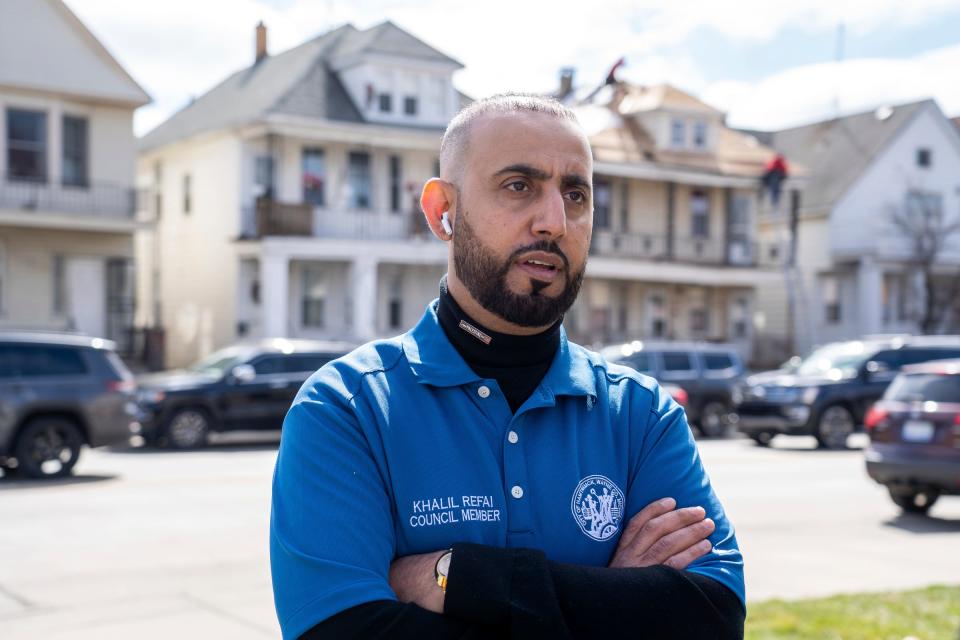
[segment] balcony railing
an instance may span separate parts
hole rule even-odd
[[[260,198],[256,200],[255,211],[255,232],[258,237],[275,235],[284,236],[313,236],[313,206],[303,203],[284,203],[265,198]]]
[[[708,265],[755,266],[759,263],[758,243],[748,240],[733,240],[726,242],[709,238],[687,237],[674,237],[672,243],[667,235],[638,234],[614,232],[602,229],[594,230],[590,253],[597,256]]]
[[[135,208],[135,192],[133,188],[114,184],[93,182],[82,186],[70,186],[51,182],[13,178],[8,176],[0,180],[0,209],[11,209],[29,212],[44,212],[80,216],[93,216],[127,220],[134,218]]]
[[[402,240],[432,237],[422,214],[418,211],[388,212],[378,210],[326,209],[306,203],[286,203],[260,197],[254,206],[244,209],[241,236],[246,237],[287,236],[310,236],[322,238],[365,240]]]

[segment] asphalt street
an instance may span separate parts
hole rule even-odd
[[[0,477],[0,628],[3,639],[111,639],[230,638],[236,640],[280,637],[273,610],[267,551],[270,481],[276,450],[276,436],[256,443],[240,435],[201,451],[176,453],[139,449],[85,450],[73,479],[45,483]],[[942,498],[927,518],[901,515],[882,489],[865,476],[862,451],[827,452],[814,450],[812,438],[778,438],[771,449],[761,449],[748,440],[703,441],[700,448],[715,487],[736,526],[747,564],[748,599],[791,598],[855,591],[875,591],[960,582],[960,498]]]

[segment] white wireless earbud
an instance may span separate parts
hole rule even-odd
[[[453,235],[453,230],[448,218],[448,213],[444,212],[441,217],[440,223],[444,230],[448,235]]]

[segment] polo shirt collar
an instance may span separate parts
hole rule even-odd
[[[418,324],[401,338],[402,347],[411,370],[420,383],[440,387],[458,386],[481,380],[454,348],[440,326],[436,310],[438,299],[430,303]],[[593,365],[586,351],[569,343],[565,330],[561,326],[559,349],[551,365],[534,394],[538,399],[538,404],[554,404],[555,397],[564,395],[597,397]]]

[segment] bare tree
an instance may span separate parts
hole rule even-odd
[[[910,190],[904,205],[892,208],[890,218],[894,230],[907,244],[909,248],[907,263],[914,273],[919,273],[922,278],[922,307],[916,317],[921,331],[925,334],[935,333],[942,325],[956,305],[956,301],[960,294],[960,269],[946,270],[942,262],[943,253],[955,242],[960,246],[960,215],[949,218],[944,215],[942,195],[938,193]]]

